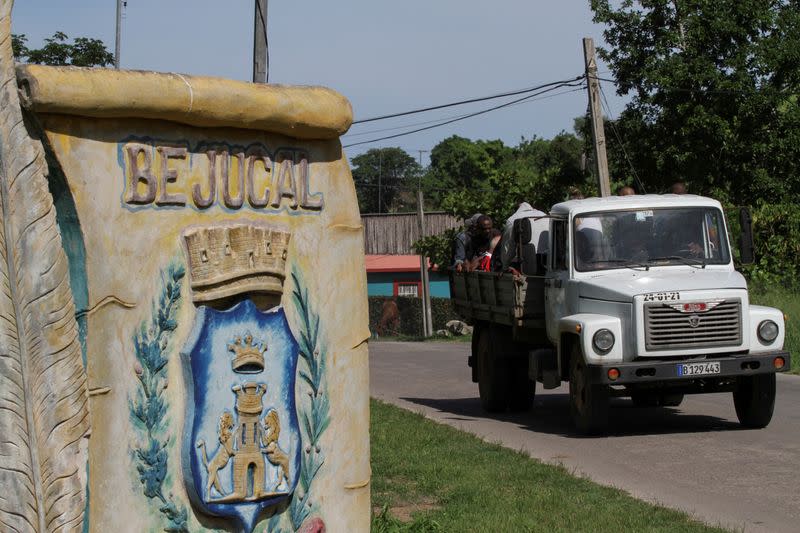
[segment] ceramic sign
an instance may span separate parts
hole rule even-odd
[[[370,497],[366,280],[361,225],[353,183],[339,139],[353,120],[349,103],[335,92],[321,88],[260,85],[183,75],[27,65],[15,68],[8,37],[0,48],[0,70],[5,78],[0,141],[3,273],[7,282],[0,296],[0,348],[10,356],[0,359],[0,488],[0,517],[11,531],[369,531]],[[9,32],[8,12],[0,31]]]

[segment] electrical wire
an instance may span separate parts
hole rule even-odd
[[[574,82],[585,78],[584,74],[570,79],[552,82],[529,88],[497,94],[489,96],[475,98],[413,110],[372,117],[366,119],[354,120],[353,125],[387,119],[414,114],[472,103],[512,96],[533,92],[548,87],[561,84]]]
[[[582,83],[577,84],[569,82],[562,82],[558,85],[553,86],[536,93],[527,95],[527,96],[496,106],[472,113],[436,124],[393,135],[383,137],[349,144],[342,147],[345,148],[392,139],[450,124],[458,121],[488,113],[503,108],[528,100],[557,89],[561,87],[574,87],[581,86]]]
[[[407,124],[389,128],[383,128],[375,130],[369,130],[365,132],[352,133],[348,133],[342,136],[342,138],[362,137],[368,135],[407,128],[436,123],[456,118],[466,117],[465,113],[460,115],[453,115],[446,117],[442,117],[437,119]],[[522,102],[518,102],[511,105],[521,105],[529,102],[547,99],[585,89],[585,87],[579,87],[581,88],[568,90],[546,95],[541,98],[535,98]]]
[[[629,165],[636,181],[641,189],[642,193],[646,194],[646,189],[637,172],[626,150],[615,124],[615,120],[612,115],[611,110],[604,91],[602,85],[598,84],[606,112],[611,120],[609,124]]]

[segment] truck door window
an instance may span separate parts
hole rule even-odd
[[[566,260],[567,256],[566,248],[567,244],[566,233],[566,222],[554,220],[553,225],[552,268],[555,270],[566,270],[567,266]]]

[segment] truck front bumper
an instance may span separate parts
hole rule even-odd
[[[642,361],[604,365],[588,365],[588,370],[590,382],[597,384],[620,385],[655,382],[671,382],[677,384],[681,382],[688,382],[699,380],[726,378],[788,371],[791,367],[790,355],[788,351],[776,351],[758,354],[721,357],[711,357],[704,359],[661,361]],[[691,363],[712,363],[719,362],[721,372],[712,374],[690,375],[680,375],[678,366]],[[619,375],[616,380],[609,377],[610,369],[617,369]],[[781,357],[784,361],[782,368],[776,368],[775,361]]]

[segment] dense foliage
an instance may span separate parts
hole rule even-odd
[[[778,285],[795,290],[800,289],[800,228],[800,204],[795,202],[780,204],[772,204],[761,202],[751,210],[753,226],[756,262],[745,269],[751,281],[761,288]]]
[[[521,201],[527,201],[543,209],[564,199],[570,186],[575,186],[587,191],[593,190],[590,174],[584,165],[585,141],[579,135],[563,132],[549,140],[540,138],[524,139],[515,147],[505,146],[502,141],[474,141],[456,136],[449,137],[438,144],[431,152],[431,164],[423,181],[427,199],[434,205],[457,216],[467,217],[476,212],[488,214],[497,221],[502,221],[515,211]]]
[[[422,181],[427,209],[441,209],[458,217],[467,218],[477,212],[490,215],[498,228],[515,211],[521,202],[526,201],[545,212],[554,204],[566,199],[570,188],[577,188],[587,195],[595,194],[596,187],[586,164],[586,142],[583,134],[583,119],[578,119],[575,125],[576,134],[563,132],[548,140],[542,138],[522,139],[517,146],[506,146],[501,140],[475,141],[453,135],[439,143],[431,152],[431,163]],[[415,249],[431,258],[432,262],[439,265],[450,265],[453,230],[444,235],[427,237],[415,243]]]
[[[67,65],[84,67],[107,66],[114,64],[114,55],[108,51],[101,40],[82,37],[75,38],[72,43],[67,42],[69,38],[65,33],[58,31],[51,38],[46,38],[44,46],[38,49],[31,49],[27,47],[27,38],[24,34],[12,35],[12,46],[14,59],[20,62],[60,66]]]
[[[790,200],[800,192],[800,108],[797,97],[800,87],[800,5],[797,0],[658,0],[624,1],[590,0],[595,22],[605,24],[604,36],[608,46],[598,51],[613,73],[619,94],[633,97],[615,125],[624,144],[610,144],[612,165],[619,180],[631,179],[627,156],[650,192],[662,192],[675,180],[686,180],[692,192],[708,194],[741,205],[759,198],[769,202]]]
[[[370,150],[351,159],[352,171],[358,198],[360,212],[365,213],[395,212],[413,210],[416,206],[416,196],[412,191],[416,190],[421,171],[419,164],[410,155],[400,148],[382,148]]]

